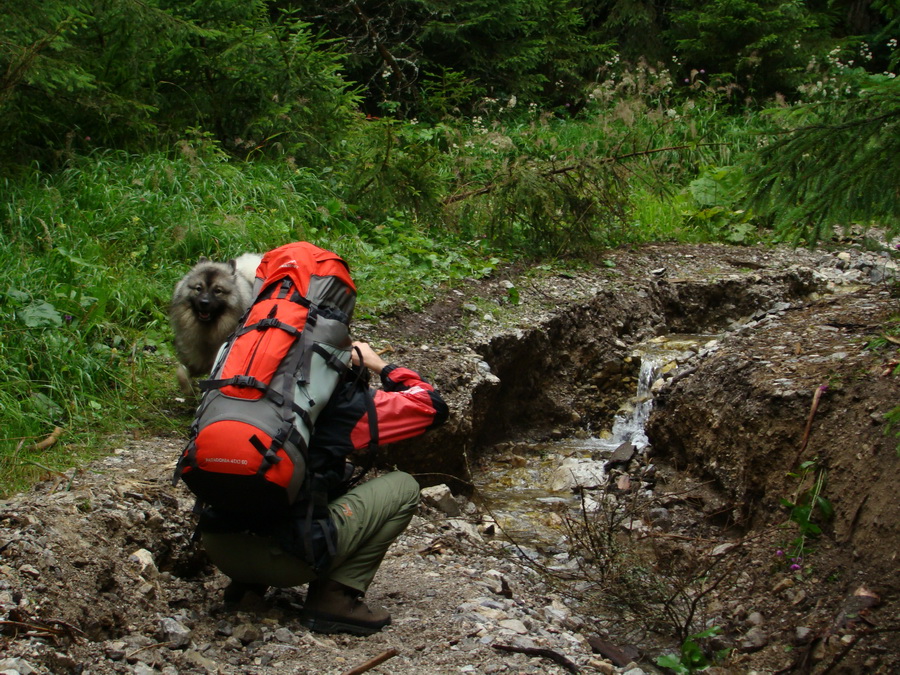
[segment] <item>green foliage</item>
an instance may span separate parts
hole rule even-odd
[[[584,4],[582,9],[587,26],[596,33],[598,42],[612,42],[616,44],[618,53],[630,59],[645,58],[655,61],[670,57],[669,46],[663,38],[663,31],[667,22],[666,13],[668,3],[657,0],[598,0]]]
[[[881,335],[869,341],[866,345],[866,349],[878,352],[885,349],[895,350],[900,342],[900,317],[896,316],[890,318]],[[885,426],[885,434],[893,436],[899,440],[895,451],[900,457],[900,404],[884,414]],[[900,365],[895,358],[890,361],[885,373],[894,376],[900,376]]]
[[[807,63],[811,45],[819,41],[822,33],[821,18],[813,14],[804,2],[795,0],[679,0],[668,15],[671,22],[668,34],[677,54],[687,69],[703,70],[708,73],[732,75],[738,84],[753,94],[769,95],[790,90],[797,83]]]
[[[583,19],[576,6],[568,0],[505,0],[501,2],[486,0],[466,0],[449,4],[439,0],[427,3],[432,10],[429,20],[424,24],[418,43],[423,51],[435,65],[465,73],[467,77],[482,84],[481,94],[494,98],[506,99],[514,95],[523,100],[544,102],[549,105],[566,104],[604,53],[604,48],[590,43],[583,30]]]
[[[719,634],[721,630],[717,625],[703,631],[690,635],[683,641],[679,655],[669,654],[660,656],[656,660],[657,665],[671,670],[678,675],[690,675],[707,669],[726,656],[729,650],[721,650],[711,657],[707,655],[702,646],[702,641]]]
[[[490,275],[502,260],[484,241],[462,242],[454,238],[430,236],[418,231],[395,218],[389,218],[384,226],[379,228],[364,242],[360,241],[349,255],[354,280],[358,287],[358,302],[355,317],[376,320],[401,308],[418,310],[435,298],[439,288],[454,285],[467,278],[478,278]]]
[[[126,0],[96,5],[85,0],[49,0],[45,3],[5,3],[0,11],[4,34],[0,51],[0,149],[22,156],[23,149],[47,148],[58,154],[100,146],[144,148],[179,137],[189,126],[210,130],[227,149],[243,154],[265,150],[296,153],[306,158],[319,155],[344,127],[357,102],[340,75],[341,60],[328,43],[316,36],[308,25],[285,13],[270,19],[265,1],[220,0],[214,3],[170,3],[165,0]]]
[[[622,41],[616,53],[674,64],[680,71],[676,87],[691,96],[700,80],[713,82],[708,73],[723,73],[741,86],[742,94],[765,95],[778,90],[790,96],[827,26],[848,45],[856,42],[854,27],[796,0],[679,0],[676,4],[651,0],[607,0],[582,6],[567,0],[505,0],[501,2],[428,0],[313,2],[309,0],[220,0],[211,2],[160,0],[48,0],[0,5],[0,151],[24,164],[36,159],[57,167],[74,154],[99,147],[138,150],[163,147],[193,128],[212,133],[225,150],[240,157],[287,154],[306,167],[327,165],[362,102],[369,113],[442,122],[449,116],[481,114],[495,101],[516,101],[568,117],[591,102],[584,96],[586,83],[600,81],[613,54],[612,42]],[[865,14],[871,35],[888,41],[899,21],[891,3],[875,1]],[[879,44],[869,65],[896,63],[896,55]]]
[[[572,102],[609,48],[585,27],[581,8],[570,0],[465,0],[457,3],[444,0],[403,0],[386,4],[369,0],[347,3],[302,1],[290,3],[308,20],[327,27],[328,36],[340,41],[346,51],[348,78],[363,85],[368,113],[434,121],[449,113],[475,113],[483,98],[508,100],[513,95],[524,101],[563,106]]]
[[[149,327],[146,333],[134,333],[113,322],[114,290],[107,285],[80,284],[64,260],[47,257],[40,263],[15,257],[4,245],[0,255],[5,269],[0,277],[0,361],[5,373],[0,388],[0,419],[4,433],[0,443],[0,492],[21,487],[28,478],[44,471],[62,469],[105,448],[101,435],[119,430],[124,424],[139,430],[152,414],[154,428],[166,428],[169,416],[159,413],[161,402],[158,385],[164,350],[160,332]],[[60,442],[50,451],[37,448],[36,443],[57,427],[62,430]]]
[[[296,155],[306,163],[319,156],[341,136],[357,103],[340,74],[342,59],[313,28],[290,13],[281,13],[269,21],[265,2],[250,3],[222,2],[222,14],[211,13],[209,3],[196,3],[184,18],[215,32],[210,36],[192,36],[180,54],[172,54],[160,68],[163,85],[179,92],[202,92],[203,96],[165,96],[159,110],[163,123],[179,131],[190,126],[199,126],[214,133],[226,149],[245,156],[260,152]]]
[[[879,352],[887,348],[892,349],[896,349],[896,345],[900,344],[900,316],[894,316],[887,320],[886,324],[881,334],[867,342],[865,348],[870,351]]]
[[[523,106],[515,99],[485,102],[483,114],[455,124],[371,119],[355,124],[327,179],[338,194],[345,195],[348,218],[363,228],[403,212],[405,219],[433,232],[450,232],[469,242],[484,237],[494,245],[513,250],[526,250],[532,255],[569,255],[597,248],[662,238],[747,242],[755,239],[755,224],[738,208],[737,169],[709,169],[705,181],[717,180],[729,189],[728,199],[721,195],[715,203],[697,202],[688,190],[680,206],[671,206],[672,184],[697,179],[697,166],[726,162],[748,142],[743,128],[713,113],[721,92],[706,86],[696,88],[696,99],[675,101],[669,72],[640,63],[592,87],[577,124],[539,113],[534,106]]]
[[[748,158],[750,206],[771,219],[781,239],[811,244],[830,237],[835,226],[848,226],[854,223],[883,226],[892,234],[900,231],[900,202],[895,191],[884,187],[900,184],[900,82],[894,75],[870,75],[856,68],[846,70],[815,89],[813,101],[790,107],[770,109],[768,117],[775,126],[768,129],[767,139],[756,155]]]
[[[701,172],[700,176],[689,183],[687,188],[676,201],[680,206],[685,228],[696,233],[698,239],[704,241],[724,241],[734,244],[752,244],[758,241],[758,228],[751,213],[740,207],[745,198],[744,174],[741,166],[721,166],[708,168]]]
[[[446,156],[449,128],[443,124],[420,124],[415,121],[408,124],[389,119],[367,121],[356,125],[348,133],[342,156],[336,159],[331,177],[336,190],[345,195],[358,217],[381,223],[387,217],[394,215],[398,207],[410,212],[417,222],[427,223],[439,220],[440,202],[447,188],[447,173],[449,169]]]

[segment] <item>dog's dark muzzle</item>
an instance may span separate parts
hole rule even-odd
[[[202,322],[209,322],[215,319],[218,307],[217,308],[218,303],[213,302],[205,295],[197,298],[194,304],[197,319]]]

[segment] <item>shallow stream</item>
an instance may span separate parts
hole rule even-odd
[[[635,391],[621,406],[610,428],[587,432],[562,440],[530,446],[520,454],[501,454],[491,460],[490,468],[476,477],[476,486],[482,502],[504,535],[529,554],[550,555],[564,550],[565,533],[561,511],[591,510],[596,503],[591,495],[606,489],[612,467],[648,465],[649,446],[645,426],[652,409],[654,392],[692,360],[717,349],[717,336],[689,335],[670,335],[655,338],[635,347],[629,359],[641,363]]]

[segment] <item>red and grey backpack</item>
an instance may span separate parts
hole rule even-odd
[[[283,515],[287,509],[305,497],[309,485],[307,450],[314,423],[348,368],[351,356],[349,325],[357,294],[346,263],[335,254],[305,242],[284,245],[265,254],[256,272],[255,299],[236,330],[219,351],[209,380],[200,383],[203,394],[192,428],[191,438],[177,465],[174,482],[181,478],[202,503],[218,511],[262,518]]]

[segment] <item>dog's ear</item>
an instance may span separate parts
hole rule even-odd
[[[236,259],[231,259],[227,261],[227,263],[231,269],[232,274],[236,274]]]
[[[205,256],[201,256],[198,261],[198,265],[200,263],[205,263],[209,261],[209,259]]]

